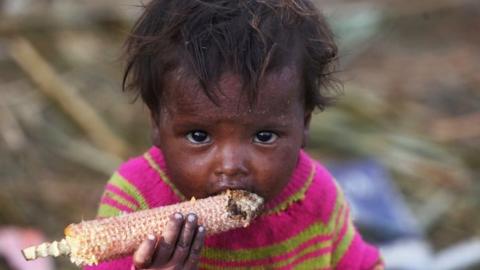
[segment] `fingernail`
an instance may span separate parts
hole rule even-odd
[[[150,234],[147,236],[148,240],[154,241],[155,240],[155,236],[151,234]]]
[[[182,219],[183,216],[179,213],[175,213],[174,217],[176,218],[174,219]]]
[[[204,232],[205,228],[203,226],[199,226],[198,228],[198,232]]]
[[[194,222],[195,220],[195,215],[191,214],[189,214],[187,218],[188,222]]]

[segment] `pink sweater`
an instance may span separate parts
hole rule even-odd
[[[200,269],[344,269],[348,270],[363,269],[384,269],[377,249],[364,242],[354,227],[349,214],[349,209],[342,192],[332,177],[323,166],[309,157],[305,152],[300,151],[298,163],[289,183],[277,197],[267,203],[265,212],[248,227],[234,230],[207,237],[200,262]],[[134,158],[123,164],[108,182],[100,203],[99,216],[103,217],[176,203],[185,199],[168,178],[162,153],[158,148],[153,147],[141,157]],[[131,270],[132,257],[121,259],[86,268],[88,270]]]

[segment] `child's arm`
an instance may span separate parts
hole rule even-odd
[[[338,211],[336,223],[333,234],[333,240],[332,263],[335,269],[341,270],[345,269],[374,270],[380,270],[384,269],[383,263],[377,249],[364,241],[354,226],[350,214],[350,210],[347,202],[344,197],[343,193],[337,184],[337,196],[339,196],[337,202]]]

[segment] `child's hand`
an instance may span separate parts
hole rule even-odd
[[[204,243],[205,233],[205,227],[197,225],[197,216],[194,214],[190,214],[184,219],[180,212],[170,216],[170,220],[166,227],[161,239],[155,239],[155,237],[150,237],[142,243],[133,255],[133,262],[136,269],[148,269],[152,270],[169,269],[197,269],[200,257],[200,253]]]

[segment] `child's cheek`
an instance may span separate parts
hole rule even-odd
[[[206,173],[206,163],[201,159],[194,158],[186,153],[181,153],[176,155],[176,158],[168,162],[167,166],[169,170],[170,181],[174,184],[185,197],[189,199],[193,196],[200,198],[204,197],[208,194],[208,190],[206,190],[207,184],[206,184],[208,177]]]
[[[261,163],[257,161],[258,167],[256,170],[256,175],[255,179],[257,188],[263,197],[268,201],[278,195],[288,183],[296,165],[298,154],[293,153],[290,151],[280,151],[273,156],[267,159],[263,159]]]

